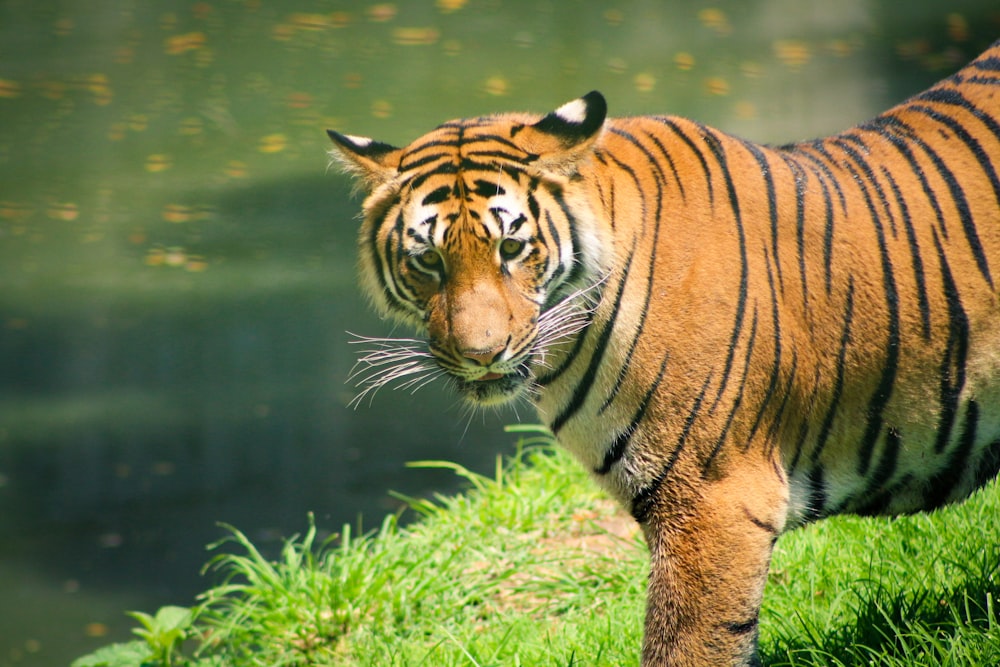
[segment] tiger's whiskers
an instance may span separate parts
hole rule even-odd
[[[545,357],[547,348],[579,333],[589,325],[599,302],[599,289],[608,278],[605,276],[591,284],[569,294],[539,316],[537,337],[532,347],[532,355],[539,366],[548,367]]]
[[[408,389],[413,393],[445,374],[444,370],[437,364],[428,349],[426,341],[407,338],[372,338],[348,332],[354,338],[349,344],[369,346],[367,350],[363,350],[347,379],[347,383],[352,383],[361,391],[348,403],[349,407],[357,408],[366,397],[371,401],[379,389],[396,383],[393,389]]]

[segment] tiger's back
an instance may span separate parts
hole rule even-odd
[[[758,611],[773,542],[788,527],[840,512],[895,513],[930,509],[961,498],[993,478],[1000,466],[1000,317],[996,285],[1000,263],[1000,42],[955,76],[860,126],[825,139],[779,147],[758,146],[684,119],[666,116],[606,120],[604,99],[594,92],[543,117],[513,114],[449,122],[404,150],[332,132],[341,156],[370,186],[361,238],[363,283],[378,305],[426,330],[431,357],[471,399],[491,403],[527,393],[553,432],[642,525],[652,556],[643,664],[745,664],[753,660]],[[383,380],[384,351],[370,357],[376,389]],[[395,372],[424,377],[419,364]]]

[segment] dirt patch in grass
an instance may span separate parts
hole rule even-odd
[[[469,570],[479,572],[485,569],[496,573],[496,591],[485,604],[484,613],[520,613],[539,617],[550,616],[554,611],[584,604],[585,599],[592,601],[594,588],[614,589],[610,581],[628,576],[632,571],[630,564],[645,557],[638,524],[609,500],[601,500],[592,509],[576,512],[568,523],[564,517],[552,517],[551,525],[543,529],[512,537],[511,557],[492,561],[477,561]]]

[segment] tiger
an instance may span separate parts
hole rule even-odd
[[[596,90],[544,114],[506,113],[448,121],[404,147],[329,130],[333,157],[365,193],[358,242],[360,283],[377,310],[418,330],[415,339],[374,339],[362,360],[365,393],[393,383],[416,387],[444,375],[476,406],[528,401],[554,436],[637,521],[650,551],[641,665],[758,665],[759,612],[774,546],[781,533],[833,514],[894,515],[931,510],[964,498],[996,477],[1000,460],[1000,244],[1000,40],[958,72],[874,118],[833,136],[783,145],[761,145],[674,115],[608,118],[606,99]]]

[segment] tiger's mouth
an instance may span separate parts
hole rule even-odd
[[[498,405],[512,401],[520,395],[526,386],[530,377],[528,364],[526,361],[510,372],[505,373],[490,371],[475,379],[470,379],[453,376],[458,390],[464,397],[474,403],[482,405]]]

